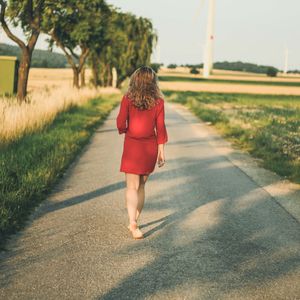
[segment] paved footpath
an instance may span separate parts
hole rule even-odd
[[[262,188],[215,147],[212,142],[214,137],[207,125],[200,123],[186,111],[178,106],[166,104],[166,122],[170,140],[166,148],[167,165],[152,174],[146,187],[147,198],[140,222],[145,239],[138,241],[132,240],[127,228],[127,218],[124,202],[124,174],[119,172],[123,136],[119,136],[115,128],[115,120],[118,108],[114,110],[103,126],[99,128],[79,159],[73,164],[62,181],[35,212],[25,229],[13,237],[8,245],[9,251],[2,252],[0,258],[0,299],[195,299],[300,299],[300,250],[299,223]]]

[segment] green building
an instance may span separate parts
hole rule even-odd
[[[17,57],[7,56],[0,56],[0,95],[12,95],[17,92],[18,74],[18,62]]]

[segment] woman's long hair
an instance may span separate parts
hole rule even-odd
[[[158,85],[158,80],[157,76],[155,72],[152,68],[146,66],[142,66],[133,73],[130,78],[129,87],[127,93],[128,98],[132,101],[132,103],[137,109],[142,110],[146,110],[151,108],[155,106],[157,99],[164,97]]]

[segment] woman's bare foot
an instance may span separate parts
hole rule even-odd
[[[131,222],[128,226],[128,228],[131,232],[134,239],[141,239],[143,238],[143,234],[139,228],[138,227],[136,222]]]

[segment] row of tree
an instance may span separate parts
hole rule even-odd
[[[91,66],[93,73],[93,84],[96,86],[100,85],[105,86],[112,84],[112,69],[118,74],[117,86],[138,67],[143,64],[149,64],[153,46],[157,38],[151,22],[147,18],[137,17],[129,13],[124,13],[110,5],[103,0],[58,0],[54,1],[48,0],[0,0],[0,24],[9,38],[18,44],[21,50],[21,54],[18,77],[17,97],[21,100],[26,99],[28,77],[32,58],[32,54],[40,34],[44,33],[49,36],[48,41],[50,49],[55,45],[63,51],[73,71],[73,85],[78,88],[85,85],[85,78],[84,73],[86,62]],[[21,40],[11,30],[10,26],[19,26],[23,31],[26,41]]]

